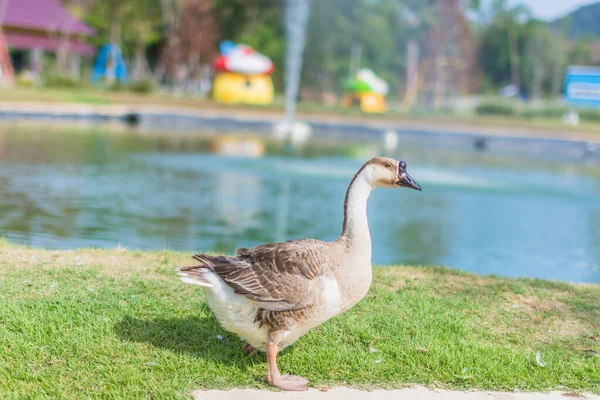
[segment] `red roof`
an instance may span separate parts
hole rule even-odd
[[[59,32],[76,35],[83,35],[88,36],[93,34],[94,30],[84,23],[72,16],[62,5],[59,0],[0,0],[0,14],[5,5],[4,17],[0,24],[5,27],[9,27],[40,30],[54,32]]]
[[[64,43],[59,36],[55,36],[30,34],[19,32],[14,32],[6,31],[4,34],[4,38],[9,48],[22,49],[32,49],[39,48],[48,51],[56,52]],[[94,48],[84,43],[72,39],[68,41],[68,50],[71,52],[76,54],[91,55],[95,52]]]

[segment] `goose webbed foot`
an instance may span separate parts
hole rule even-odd
[[[298,376],[290,375],[283,375],[275,379],[271,379],[267,376],[267,381],[272,385],[284,390],[289,391],[307,391],[307,386],[308,380]]]
[[[249,344],[246,340],[243,345],[243,350],[247,352],[248,356],[251,357],[255,356],[258,350],[258,349]]]
[[[267,382],[272,385],[287,391],[306,391],[308,380],[298,376],[288,375],[281,375],[278,370],[276,359],[278,351],[278,344],[274,343],[271,341],[266,345],[268,366]]]

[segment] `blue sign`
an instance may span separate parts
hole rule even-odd
[[[565,100],[567,103],[575,106],[600,108],[600,67],[586,66],[570,66],[567,70],[565,81]]]

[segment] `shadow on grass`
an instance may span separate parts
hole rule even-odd
[[[216,320],[211,317],[163,318],[146,320],[133,318],[128,316],[114,325],[114,331],[122,340],[131,342],[148,343],[158,348],[166,349],[176,353],[181,353],[228,365],[235,365],[244,369],[251,365],[253,361],[242,348],[242,341],[235,335],[224,332]],[[264,362],[263,357],[258,357],[258,362]],[[223,335],[222,339],[217,338],[217,335]]]

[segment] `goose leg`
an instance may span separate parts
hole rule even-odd
[[[307,380],[298,376],[288,375],[280,375],[276,362],[276,359],[278,351],[278,344],[269,342],[266,347],[267,352],[268,370],[267,379],[268,383],[287,391],[303,391],[307,390]]]
[[[257,349],[251,345],[250,345],[246,340],[243,345],[243,350],[245,350],[248,354],[249,357],[252,357],[257,353],[258,349]]]

